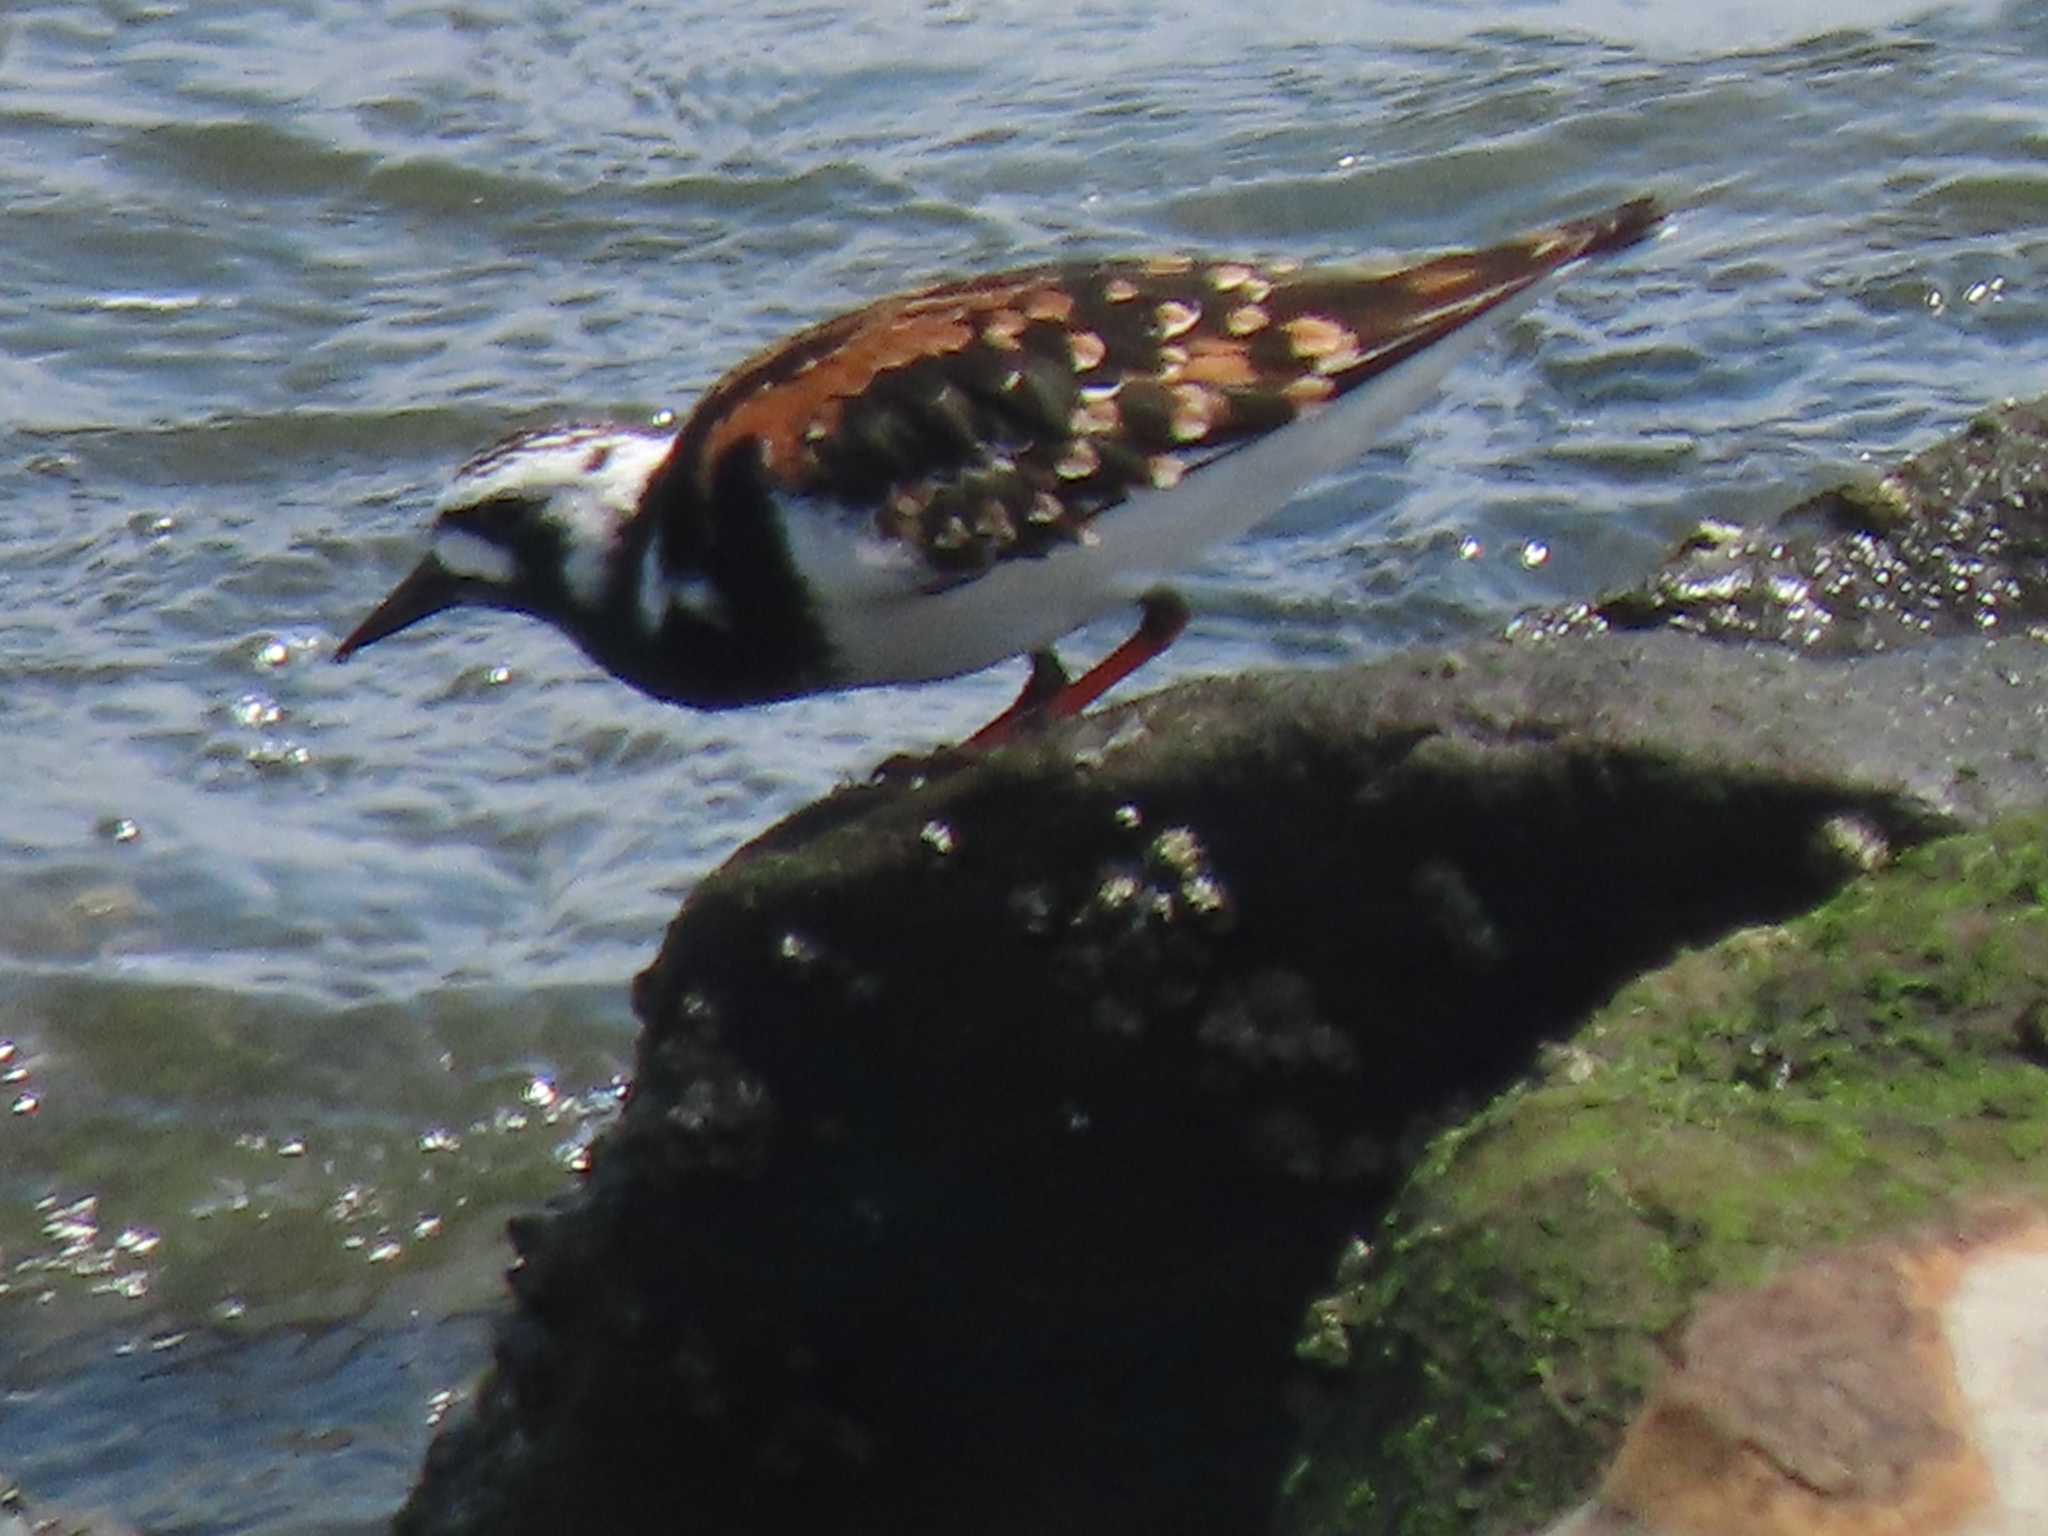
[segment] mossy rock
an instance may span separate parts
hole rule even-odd
[[[1310,1403],[1311,1429],[1289,1483],[1278,1528],[1299,1533],[1500,1533],[1538,1526],[1584,1496],[1657,1368],[1657,1341],[1707,1288],[1757,1282],[1793,1252],[1895,1228],[1981,1194],[2048,1193],[2048,821],[2033,816],[1925,846],[1789,925],[1739,933],[1629,984],[1528,1081],[1434,1141],[1368,1246],[1351,1254],[1338,1290],[1315,1310],[1306,1354],[1349,1355]]]

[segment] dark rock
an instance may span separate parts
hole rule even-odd
[[[635,994],[644,1027],[633,1097],[578,1194],[516,1232],[515,1311],[473,1418],[443,1435],[400,1530],[518,1532],[618,1526],[727,1531],[1245,1531],[1265,1522],[1292,1452],[1295,1335],[1339,1248],[1388,1198],[1427,1132],[1486,1098],[1627,977],[1728,928],[1796,913],[1890,850],[2041,794],[2043,660],[2038,645],[1980,645],[1831,664],[1653,636],[1568,648],[1475,647],[1352,670],[1198,683],[1089,720],[920,788],[853,788],[791,819],[694,892]]]
[[[1580,634],[1612,629],[1670,628],[1718,639],[1763,640],[1827,656],[1877,651],[1959,635],[2048,634],[2048,402],[2036,401],[1988,410],[1956,437],[1907,461],[1880,481],[1844,484],[1811,497],[1758,529],[1704,524],[1644,586],[1588,604],[1526,616],[1515,625],[1517,634]]]

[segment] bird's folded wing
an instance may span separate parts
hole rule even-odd
[[[880,301],[802,332],[734,369],[707,393],[683,428],[671,465],[708,497],[729,453],[751,453],[771,489],[841,507],[869,534],[916,552],[935,581],[948,583],[1088,537],[1092,521],[1142,489],[1169,489],[1221,456],[1331,402],[1505,303],[1567,264],[1642,240],[1662,216],[1646,198],[1489,248],[1376,271],[1175,258],[1053,265],[947,284]]]

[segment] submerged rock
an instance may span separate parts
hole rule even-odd
[[[575,1194],[515,1228],[514,1298],[474,1411],[437,1439],[400,1531],[519,1533],[616,1526],[684,1531],[963,1532],[1509,1531],[1556,1515],[1588,1487],[1652,1370],[1648,1341],[1705,1285],[1750,1279],[1788,1245],[1864,1231],[1990,1173],[2040,1170],[2042,1053],[1994,960],[2014,933],[2033,945],[2047,886],[2024,871],[2030,829],[1983,844],[1949,842],[1870,882],[1905,849],[2048,800],[2048,647],[2024,638],[1899,648],[1839,662],[1654,633],[1577,645],[1475,645],[1351,669],[1194,683],[1088,719],[925,784],[849,788],[774,829],[692,893],[634,994],[643,1027],[633,1095]],[[1847,903],[1899,887],[1954,903],[1863,969],[1842,965]],[[1751,967],[1741,939],[1674,962],[1689,947],[1806,912],[1854,880],[1785,950],[1811,959],[1779,980]],[[2006,1022],[1927,1023],[1927,998],[1976,1008],[1975,976]]]

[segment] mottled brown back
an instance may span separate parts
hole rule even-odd
[[[1482,251],[1446,255],[1399,270],[1364,271],[1174,257],[1055,265],[952,283],[881,301],[802,332],[736,368],[707,393],[684,428],[674,463],[708,497],[725,454],[750,442],[773,489],[836,503],[922,555],[940,584],[1089,535],[1091,521],[1141,488],[1169,489],[1210,461],[1360,386],[1571,261],[1635,243],[1657,226],[1662,212],[1647,198]]]

